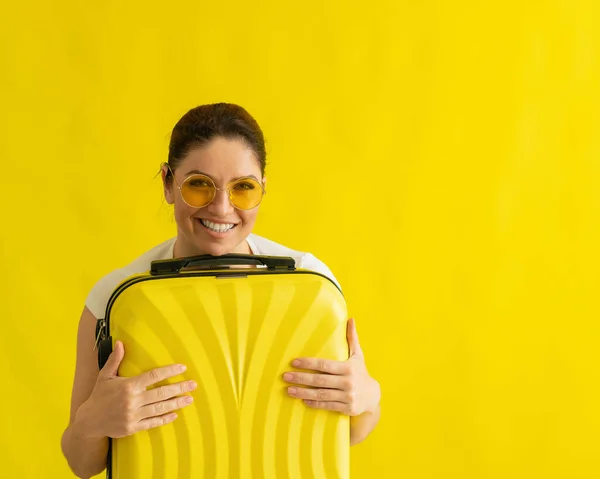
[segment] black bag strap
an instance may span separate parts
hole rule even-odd
[[[95,340],[94,349],[97,349],[98,363],[99,369],[102,369],[111,353],[112,353],[112,337],[108,336],[107,338],[107,329],[106,322],[103,318],[99,318],[96,323],[95,334]]]

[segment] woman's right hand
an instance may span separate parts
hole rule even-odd
[[[172,365],[155,369],[130,378],[125,378],[117,376],[119,366],[124,356],[124,348],[121,341],[116,341],[114,349],[104,366],[100,371],[94,388],[90,396],[77,410],[75,421],[80,423],[80,429],[86,437],[104,437],[119,438],[173,422],[177,417],[175,411],[193,403],[193,398],[187,395],[179,396],[197,388],[195,381],[185,381],[148,390],[147,387],[186,371],[184,365]]]

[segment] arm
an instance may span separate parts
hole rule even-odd
[[[363,353],[359,343],[354,320],[348,321],[347,334],[350,357],[347,361],[342,362],[316,358],[298,358],[291,363],[294,367],[317,372],[286,372],[282,378],[288,383],[302,385],[302,387],[294,386],[288,388],[288,395],[303,400],[305,404],[312,408],[337,411],[350,416],[350,444],[355,445],[363,441],[372,431],[379,421],[381,392],[380,384],[368,374]]]
[[[378,404],[374,411],[370,412],[366,411],[360,415],[350,417],[350,442],[351,446],[356,445],[365,440],[369,434],[373,431],[379,421],[380,415],[380,405]]]
[[[89,397],[95,385],[98,376],[97,353],[93,350],[96,319],[89,310],[85,307],[80,319],[77,338],[77,354],[75,374],[72,393],[69,425],[64,432],[61,441],[61,449],[70,467],[77,477],[87,479],[105,470],[108,447],[108,437],[87,437],[86,433],[89,429],[87,425],[91,419],[86,414],[86,408],[82,406]]]
[[[78,477],[87,479],[103,471],[106,466],[108,446],[108,437],[117,438],[128,436],[140,431],[158,427],[173,422],[177,417],[175,411],[191,404],[193,399],[182,395],[195,389],[197,385],[192,381],[182,381],[159,387],[148,388],[166,379],[178,376],[185,370],[185,365],[172,365],[156,368],[131,378],[119,377],[118,370],[124,355],[124,347],[121,341],[116,341],[114,348],[102,370],[98,370],[97,359],[93,347],[96,318],[86,309],[81,318],[78,335],[77,363],[71,403],[70,422],[62,437],[62,450],[72,470]]]

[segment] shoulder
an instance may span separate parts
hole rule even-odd
[[[247,238],[254,254],[277,256],[286,256],[291,257],[295,260],[297,268],[307,269],[324,275],[330,278],[341,290],[341,286],[328,266],[322,261],[309,252],[304,252],[295,250],[258,235],[252,234]]]
[[[104,316],[108,301],[112,293],[122,281],[135,274],[145,273],[149,270],[152,261],[172,257],[173,248],[176,238],[171,238],[147,251],[130,263],[107,274],[100,278],[91,289],[86,299],[85,305],[97,319]]]

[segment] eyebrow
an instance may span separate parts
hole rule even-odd
[[[185,176],[186,177],[187,177],[192,174],[200,174],[208,177],[212,179],[212,177],[206,173],[203,172],[199,170],[192,170],[188,172],[187,172]],[[257,178],[253,175],[246,175],[235,178],[231,181],[236,181],[243,178],[252,178],[256,180],[256,181],[260,183],[259,179]]]

